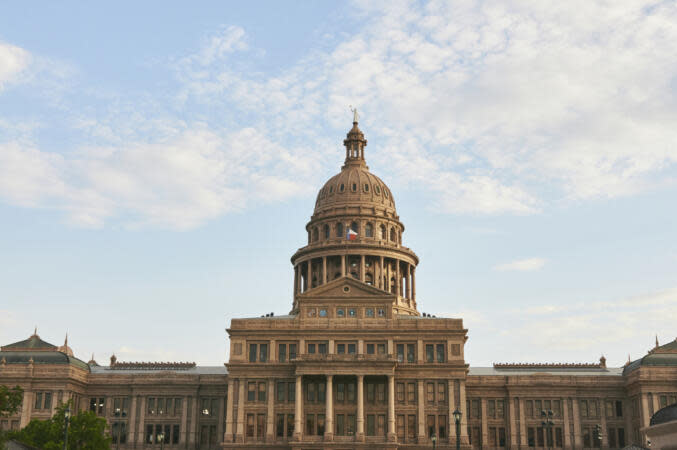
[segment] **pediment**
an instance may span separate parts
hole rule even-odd
[[[346,276],[334,280],[324,285],[314,288],[307,292],[298,295],[298,299],[342,299],[349,298],[394,299],[395,295],[366,284],[351,277]]]

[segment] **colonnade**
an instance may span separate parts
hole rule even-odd
[[[415,282],[415,274],[416,266],[406,261],[389,257],[360,254],[338,255],[328,255],[317,258],[313,258],[297,263],[295,267],[294,286],[294,293],[298,294],[319,286],[340,277],[350,275],[363,282],[406,299],[415,300],[416,289]]]
[[[244,433],[245,401],[245,379],[239,379],[229,382],[225,433],[223,442],[244,442],[246,438]],[[455,387],[455,380],[451,379],[447,381],[448,411],[444,411],[448,418],[448,442],[453,443],[458,439],[452,413],[457,407],[462,413],[460,440],[467,443],[467,415],[465,397],[465,380],[458,380],[459,385]],[[293,436],[286,438],[298,442],[304,440],[304,402],[303,375],[295,375],[294,427]],[[365,374],[356,374],[356,430],[354,439],[359,442],[365,441]],[[323,437],[325,441],[334,440],[334,374],[323,375],[326,381],[325,402],[325,429]],[[382,375],[387,378],[387,428],[386,441],[397,442],[395,398],[395,376],[391,374]],[[429,438],[426,432],[426,409],[424,390],[424,380],[417,380],[417,442],[428,442]],[[268,379],[269,388],[267,406],[267,423],[265,441],[272,441],[276,440],[273,419],[275,412],[273,397],[274,379]],[[237,416],[233,417],[234,407],[233,396],[234,390],[233,381],[238,381]],[[456,388],[458,388],[459,397],[456,401]],[[436,408],[435,413],[440,412]]]

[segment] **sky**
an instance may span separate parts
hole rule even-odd
[[[596,362],[603,354],[612,367],[643,356],[655,343],[677,339],[677,45],[677,3],[669,1],[454,1],[384,2],[130,2],[5,2],[0,7],[0,344],[26,339],[36,326],[42,339],[60,345],[66,336],[77,357],[106,364],[111,353],[126,361],[194,361],[202,365],[222,365],[227,359],[227,327],[230,319],[291,310],[293,273],[289,258],[303,244],[318,189],[342,166],[342,141],[351,126],[351,105],[359,109],[368,166],[391,187],[404,226],[403,243],[418,253],[417,298],[420,311],[444,317],[461,317],[468,332],[465,355],[470,366],[487,366],[495,362]]]

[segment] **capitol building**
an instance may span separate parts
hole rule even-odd
[[[340,171],[320,188],[307,228],[307,244],[292,254],[293,290],[289,313],[232,320],[228,327],[230,359],[221,366],[205,367],[189,363],[121,362],[113,355],[105,365],[76,358],[66,341],[61,347],[42,340],[36,332],[26,339],[0,347],[0,385],[23,387],[24,401],[17,415],[0,418],[1,429],[19,429],[34,419],[48,419],[61,403],[71,401],[74,409],[92,411],[108,421],[114,449],[287,449],[299,450],[398,449],[620,449],[632,444],[645,446],[651,417],[659,410],[677,402],[677,341],[655,346],[647,355],[622,367],[608,367],[603,356],[598,362],[582,364],[495,364],[491,367],[472,367],[466,363],[465,346],[468,336],[462,318],[437,317],[421,313],[416,292],[417,254],[405,245],[405,225],[397,212],[393,192],[367,166],[365,156],[367,142],[356,118],[344,141],[345,159]]]

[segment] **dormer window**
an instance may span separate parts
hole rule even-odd
[[[357,183],[353,183],[352,186],[352,191],[355,192],[357,191]]]
[[[365,192],[369,192],[369,184],[365,183],[364,186],[364,190]]]
[[[344,192],[345,187],[343,183],[341,183],[339,187],[339,192],[342,192],[340,193]]]

